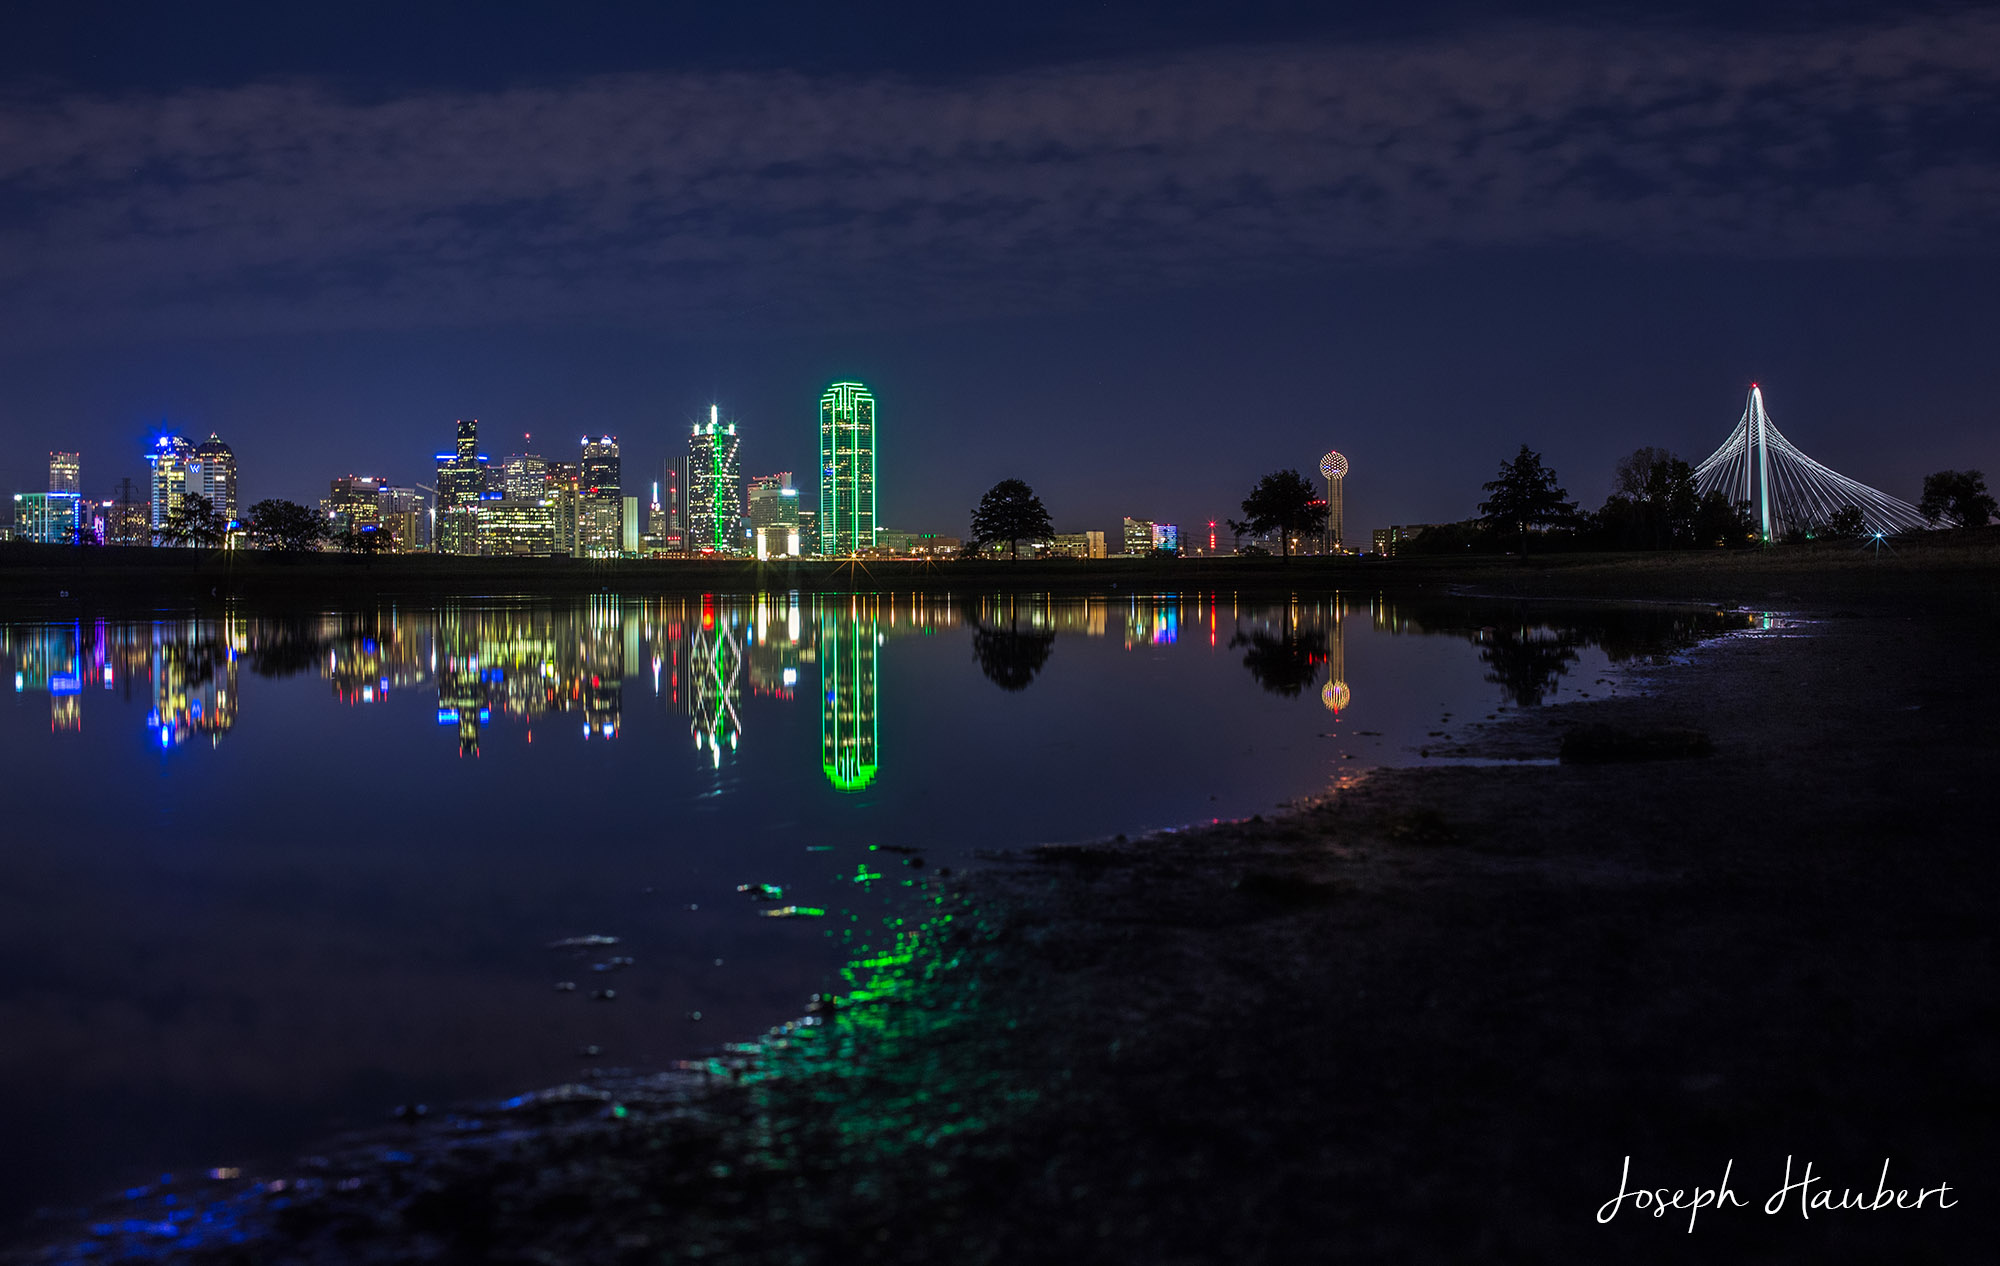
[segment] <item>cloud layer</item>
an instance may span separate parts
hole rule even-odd
[[[948,84],[756,74],[618,76],[549,87],[355,101],[324,85],[292,82],[141,98],[66,97],[0,106],[0,274],[14,334],[104,328],[300,329],[590,319],[673,328],[804,325],[1071,306],[1100,294],[1292,275],[1331,263],[1467,248],[1597,244],[1657,253],[1867,255],[1991,253],[2000,235],[2000,39],[2000,16],[1973,16],[1754,39],[1564,29],[1502,32],[1449,42],[1220,50],[1162,60],[1065,66]]]

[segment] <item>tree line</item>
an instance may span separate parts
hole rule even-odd
[[[1524,552],[1533,534],[1557,533],[1583,546],[1610,549],[1656,549],[1736,547],[1759,543],[1760,533],[1750,500],[1733,500],[1719,489],[1700,494],[1690,463],[1661,448],[1643,447],[1622,458],[1615,468],[1612,492],[1597,511],[1583,511],[1572,501],[1540,454],[1523,444],[1515,456],[1503,462],[1495,479],[1481,485],[1488,498],[1479,504],[1479,517],[1435,545],[1468,545],[1463,528],[1471,528],[1499,541],[1516,540]],[[1979,470],[1945,470],[1926,476],[1918,509],[1933,527],[1983,527],[2000,514]],[[1836,507],[1824,520],[1792,524],[1787,535],[1792,539],[1861,538],[1867,531],[1864,511],[1854,504]]]

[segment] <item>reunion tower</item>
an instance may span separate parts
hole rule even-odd
[[[1348,460],[1337,451],[1331,451],[1322,458],[1319,469],[1327,481],[1326,501],[1328,512],[1325,553],[1338,552],[1344,544],[1342,489],[1344,478],[1349,469]]]

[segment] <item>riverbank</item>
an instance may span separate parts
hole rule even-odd
[[[1555,758],[1567,733],[1701,731],[1712,755],[1634,763],[1386,769],[1284,814],[1145,838],[1003,856],[978,873],[932,881],[930,919],[859,964],[843,996],[789,1031],[668,1076],[616,1078],[351,1142],[292,1169],[169,1184],[97,1213],[96,1261],[178,1252],[187,1261],[1024,1261],[1571,1260],[1966,1261],[1990,1233],[1993,1024],[1991,802],[2000,682],[1990,570],[1855,572],[1848,561],[1816,590],[1803,570],[1706,574],[1706,583],[1789,592],[1794,617],[1644,670],[1645,694],[1549,707],[1451,736],[1470,753]],[[1841,1187],[1873,1187],[1886,1156],[1893,1186],[1953,1185],[1953,1210],[1764,1215],[1789,1155]],[[1635,1185],[1714,1186],[1726,1165],[1748,1206],[1656,1220],[1629,1210],[1599,1226],[1628,1154]]]
[[[1742,551],[1467,556],[1131,559],[1008,561],[616,560],[470,558],[417,554],[372,558],[334,554],[287,557],[257,552],[0,544],[0,603],[13,618],[51,618],[228,605],[274,608],[501,598],[574,599],[606,594],[634,597],[673,594],[782,592],[931,594],[997,592],[1065,594],[1460,589],[1529,596],[1623,597],[1704,602],[1763,602],[1905,593],[1921,599],[1986,586],[2000,573],[2000,527],[1902,537],[1893,547],[1857,548],[1852,542],[1821,542]]]

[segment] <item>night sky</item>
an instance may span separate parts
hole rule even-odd
[[[0,489],[41,489],[49,448],[80,449],[87,493],[106,496],[159,430],[222,434],[239,455],[242,505],[272,495],[315,502],[336,473],[422,481],[463,415],[482,419],[484,451],[573,457],[583,433],[618,435],[633,492],[714,400],[743,423],[745,474],[789,468],[810,486],[818,392],[837,377],[868,381],[881,401],[881,521],[892,527],[960,532],[982,490],[1010,475],[1035,485],[1062,531],[1115,528],[1122,514],[1195,523],[1232,514],[1255,477],[1338,448],[1350,456],[1349,529],[1467,517],[1502,457],[1529,442],[1587,507],[1601,502],[1616,458],[1649,443],[1697,460],[1725,438],[1754,379],[1791,440],[1834,468],[1914,501],[1924,472],[1968,465],[2000,477],[2000,12],[1963,5],[1591,5],[1167,3],[1135,4],[517,5],[13,4],[0,31]]]

